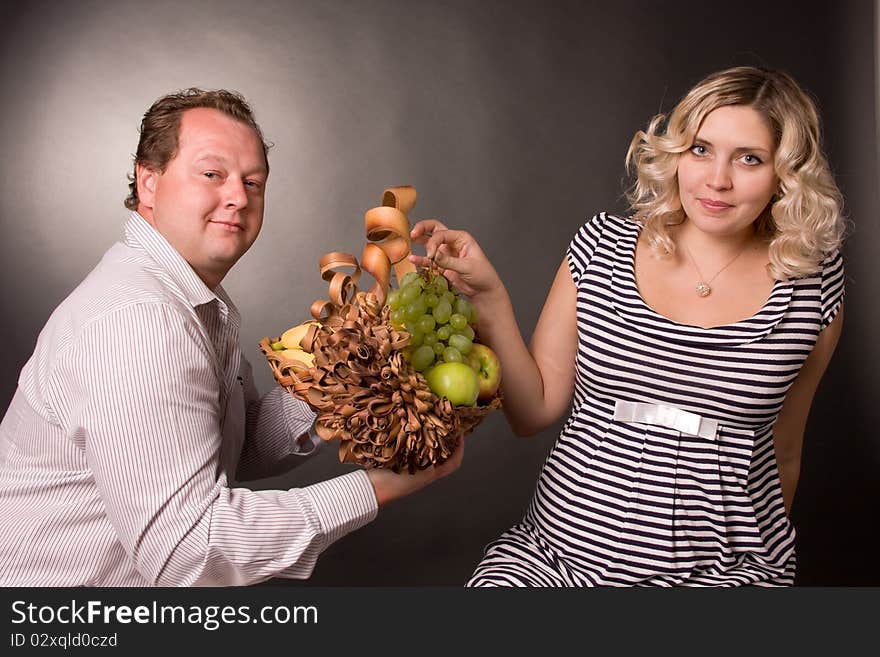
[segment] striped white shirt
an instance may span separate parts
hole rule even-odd
[[[371,521],[377,513],[377,500],[366,473],[361,470],[307,487],[284,490],[253,491],[234,486],[235,480],[250,480],[281,473],[315,450],[315,439],[309,440],[313,412],[278,387],[260,399],[239,344],[239,314],[221,286],[210,291],[177,251],[137,213],[130,214],[123,241],[110,248],[99,264],[52,314],[20,376],[15,396],[0,426],[0,584],[8,586],[142,586],[247,585],[273,577],[308,578],[321,551],[337,539]]]

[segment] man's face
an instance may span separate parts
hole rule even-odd
[[[217,110],[206,108],[194,108],[183,113],[180,124],[177,153],[161,174],[138,166],[137,173],[139,202],[138,211],[183,256],[209,288],[214,289],[233,265],[253,245],[262,225],[265,189],[268,174],[261,141],[251,128]]]

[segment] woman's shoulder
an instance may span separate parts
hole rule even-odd
[[[616,213],[606,211],[602,211],[595,214],[583,223],[578,229],[572,239],[572,245],[587,244],[592,250],[600,241],[609,240],[615,241],[623,237],[637,237],[642,227],[634,218]]]
[[[842,304],[845,293],[845,273],[843,256],[840,249],[835,249],[821,262],[821,296],[822,318],[821,325],[823,329],[830,324],[837,315]]]
[[[621,238],[626,236],[637,238],[639,226],[633,219],[607,211],[603,211],[595,214],[581,225],[571,240],[567,253],[573,279],[576,283],[588,266],[597,250],[603,250],[600,245],[604,244],[606,251]]]
[[[820,328],[824,329],[837,315],[842,305],[845,294],[845,276],[844,257],[839,247],[829,252],[825,253],[816,270],[812,273],[790,279],[790,284],[799,298],[812,300],[821,316]]]
[[[840,248],[837,248],[826,254],[821,263],[821,269],[823,276],[843,269],[844,265],[844,259],[843,254]]]
[[[600,211],[585,221],[578,230],[579,235],[586,233],[595,234],[600,234],[608,230],[618,233],[627,232],[637,232],[640,228],[640,223],[632,217],[607,211]]]
[[[809,287],[820,283],[824,284],[832,280],[842,279],[844,275],[844,257],[840,248],[836,248],[823,254],[814,268],[808,273],[792,277],[790,280],[795,286],[804,286]]]

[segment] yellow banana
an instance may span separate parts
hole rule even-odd
[[[289,329],[282,334],[280,341],[285,349],[291,350],[289,349],[302,350],[300,343],[305,336],[310,326],[314,324],[317,325],[317,322],[311,321],[307,321]]]
[[[298,361],[310,368],[314,366],[315,358],[313,354],[306,352],[301,349],[286,349],[278,353],[281,357],[293,360]]]

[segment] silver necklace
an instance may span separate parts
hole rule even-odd
[[[698,275],[699,281],[694,289],[699,297],[708,297],[712,291],[710,284],[740,256],[745,251],[749,244],[748,241],[745,246],[726,264],[714,275],[710,279],[705,280],[696,263],[696,262],[686,244],[681,243],[690,259],[692,264]]]

